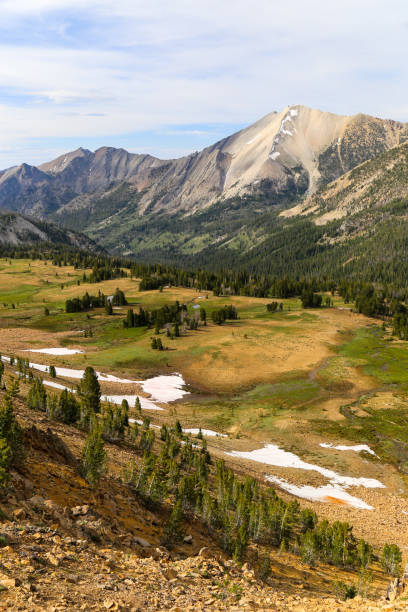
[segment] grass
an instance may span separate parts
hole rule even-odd
[[[361,366],[365,374],[375,377],[381,383],[402,385],[404,389],[408,387],[408,347],[407,343],[401,342],[391,342],[382,329],[376,325],[370,325],[370,326],[359,329],[351,340],[339,348],[339,354],[344,356],[354,365]]]
[[[341,409],[347,418],[340,422],[315,421],[316,431],[361,443],[366,443],[370,445],[383,462],[396,465],[401,472],[408,474],[408,408],[405,397],[401,399],[401,405],[391,410],[385,408],[376,410],[371,405],[371,397],[365,397]],[[372,459],[371,455],[366,457]]]

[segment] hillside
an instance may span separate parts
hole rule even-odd
[[[187,540],[169,549],[162,545],[163,509],[148,508],[115,474],[119,467],[129,461],[133,451],[116,445],[108,445],[109,461],[115,470],[104,478],[95,491],[77,474],[77,466],[85,439],[83,434],[75,428],[49,421],[26,409],[23,401],[18,400],[17,416],[22,425],[29,454],[24,468],[12,474],[8,499],[2,501],[2,566],[0,574],[0,605],[1,609],[16,610],[23,605],[28,610],[52,609],[55,605],[60,610],[84,609],[133,610],[195,610],[272,609],[282,612],[344,610],[365,610],[368,602],[359,597],[349,602],[344,602],[330,590],[333,579],[351,580],[352,574],[321,565],[318,572],[300,564],[293,554],[282,552],[272,557],[272,578],[262,579],[255,563],[251,562],[241,566],[226,557],[198,522],[189,522],[186,526]],[[383,603],[388,580],[379,576],[376,580],[375,596],[383,601],[370,601],[371,610],[403,610],[406,603],[395,601],[393,605]]]
[[[103,249],[86,236],[77,232],[60,228],[54,224],[42,222],[13,212],[3,212],[0,212],[0,245],[5,246],[17,246],[31,244],[37,244],[40,242],[58,245],[63,245],[91,251],[102,251]]]
[[[309,215],[316,225],[326,225],[335,220],[342,220],[339,230],[338,239],[345,239],[351,236],[365,233],[381,220],[394,218],[395,222],[402,220],[407,212],[408,200],[408,144],[402,144],[362,164],[309,197],[303,202],[288,210],[281,212],[281,216],[286,218]]]

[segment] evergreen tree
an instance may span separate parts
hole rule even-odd
[[[14,415],[13,397],[8,389],[0,405],[0,439],[4,439],[10,450],[10,466],[18,467],[22,465],[25,459],[24,438],[22,430]]]
[[[300,551],[302,562],[312,567],[314,566],[317,559],[319,555],[319,550],[320,544],[318,536],[315,532],[309,529],[302,535],[301,540],[301,544]]]
[[[45,388],[43,384],[42,379],[38,378],[34,378],[28,394],[27,400],[27,404],[30,409],[39,411],[46,412],[47,406],[47,394]]]
[[[389,574],[393,576],[399,576],[401,573],[401,568],[402,554],[400,548],[395,544],[385,544],[382,554],[381,561],[382,566],[385,571]]]
[[[127,400],[123,399],[121,404],[122,418],[123,423],[124,427],[128,427],[129,425],[129,405]]]
[[[137,395],[135,403],[135,407],[136,413],[140,416],[142,411],[141,406],[141,402],[139,397]]]
[[[100,405],[101,391],[97,376],[93,368],[89,366],[85,370],[80,385],[79,393],[81,401],[81,420],[84,426],[88,426],[91,416],[100,412]]]
[[[49,370],[49,374],[51,378],[56,378],[56,369],[54,365],[50,365]]]
[[[92,422],[92,427],[87,437],[83,451],[81,466],[81,474],[92,486],[96,486],[104,472],[105,468],[106,454],[100,428],[95,420]]]
[[[170,518],[166,525],[164,529],[163,538],[163,543],[166,547],[171,548],[176,544],[181,542],[183,540],[185,533],[183,526],[183,518],[182,505],[180,500],[178,500],[173,508]]]
[[[113,296],[112,301],[112,305],[117,306],[122,306],[127,304],[127,300],[126,300],[124,292],[118,288],[117,288]]]
[[[371,546],[364,540],[360,539],[357,544],[357,551],[358,561],[362,569],[366,569],[372,561],[373,554],[373,550]]]
[[[7,443],[6,439],[0,437],[0,490],[3,494],[6,489],[9,482],[9,472],[10,466],[11,450]]]
[[[108,297],[105,301],[105,313],[108,315],[112,315],[113,313],[113,309],[111,300],[109,300]]]
[[[74,394],[70,392],[66,388],[61,392],[55,412],[53,417],[61,421],[66,424],[73,424],[79,421],[80,415],[80,405],[76,398]]]

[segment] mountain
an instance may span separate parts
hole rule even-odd
[[[274,201],[290,198],[303,193],[313,193],[321,182],[325,183],[338,177],[365,160],[408,139],[407,125],[398,122],[378,119],[364,115],[345,117],[300,106],[294,106],[267,115],[252,125],[202,151],[174,160],[160,160],[149,155],[132,154],[122,149],[103,147],[93,153],[81,148],[37,167],[23,164],[0,173],[0,206],[26,213],[35,213],[45,217],[56,212],[63,219],[72,207],[76,209],[91,206],[94,200],[125,181],[134,192],[139,194],[137,214],[141,215],[147,212],[194,212],[204,208],[219,199],[261,193]]]
[[[71,246],[92,251],[102,251],[103,249],[86,236],[82,234],[69,230],[62,229],[54,224],[37,221],[14,212],[6,212],[0,212],[0,246],[16,246],[25,245],[28,243],[36,243],[43,242],[61,245]]]
[[[134,255],[146,260],[178,261],[182,259],[207,264],[221,251],[230,260],[253,254],[282,228],[283,218],[278,216],[282,209],[298,205],[301,216],[327,186],[368,160],[375,158],[408,141],[408,124],[380,119],[361,114],[349,117],[298,106],[289,106],[281,112],[272,112],[250,126],[197,153],[173,160],[161,160],[149,155],[132,154],[122,149],[103,147],[93,152],[81,148],[37,167],[25,164],[0,172],[0,207],[52,221],[73,230],[80,230],[116,254]]]

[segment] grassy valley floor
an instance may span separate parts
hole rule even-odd
[[[323,503],[299,499],[302,507],[311,506],[321,517],[352,522],[357,536],[363,537],[378,549],[386,542],[397,542],[408,560],[408,344],[394,339],[381,322],[356,314],[337,296],[333,296],[334,307],[304,311],[298,299],[282,300],[282,311],[267,313],[266,304],[272,300],[247,297],[216,297],[210,292],[175,287],[139,292],[139,280],[128,278],[92,284],[82,282],[83,270],[24,260],[0,261],[0,353],[28,358],[35,363],[82,369],[89,365],[101,372],[132,380],[141,380],[161,374],[181,373],[190,393],[178,402],[159,403],[163,411],[143,411],[155,425],[172,424],[177,417],[185,428],[203,428],[222,433],[227,437],[208,437],[208,447],[212,455],[224,458],[237,472],[252,474],[264,481],[265,475],[281,478],[293,485],[319,487],[328,483],[328,479],[316,470],[266,464],[225,454],[232,451],[250,452],[271,443],[309,463],[345,476],[379,480],[385,488],[345,487],[346,491],[372,506],[372,510],[357,509],[333,500]],[[202,305],[207,311],[207,325],[182,332],[180,338],[170,339],[162,330],[160,337],[167,350],[157,352],[151,348],[152,329],[141,328],[125,329],[123,323],[128,307],[151,309],[176,302],[185,303],[191,317]],[[81,296],[85,293],[112,295],[118,286],[125,294],[130,306],[115,308],[111,317],[102,308],[79,313],[64,313],[65,300]],[[103,394],[139,394],[147,398],[140,385],[121,383],[102,383]],[[211,322],[211,312],[226,304],[234,304],[239,318],[219,326]],[[53,356],[26,350],[63,347],[84,351],[70,356]],[[365,443],[375,454],[321,447],[322,443],[351,446]],[[58,376],[53,382],[73,387],[79,381]]]

